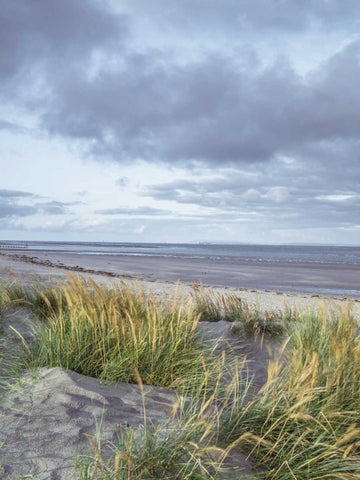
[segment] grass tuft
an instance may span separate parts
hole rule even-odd
[[[205,362],[203,349],[195,334],[198,318],[194,313],[190,302],[174,305],[171,301],[165,305],[140,289],[133,291],[124,284],[109,289],[100,287],[92,280],[87,281],[79,277],[69,277],[69,281],[56,288],[49,288],[34,297],[33,307],[42,317],[48,319],[38,330],[38,341],[30,350],[25,362],[26,367],[62,367],[107,381],[136,383],[139,374],[145,384],[189,389],[193,383],[198,384],[204,374],[204,366]],[[205,363],[212,362],[210,357]]]
[[[25,351],[22,365],[26,367],[59,366],[106,380],[156,385],[175,388],[187,398],[170,423],[162,428],[151,425],[144,415],[144,430],[126,429],[119,433],[118,442],[109,446],[109,455],[104,454],[104,446],[94,439],[90,440],[92,448],[91,458],[83,458],[80,470],[82,480],[163,479],[197,479],[222,478],[224,464],[233,451],[239,448],[263,469],[256,472],[256,478],[268,480],[356,480],[360,478],[360,351],[359,325],[349,309],[324,309],[308,313],[291,312],[261,314],[234,295],[221,295],[213,291],[195,288],[192,301],[186,302],[177,296],[164,302],[138,288],[134,291],[124,284],[116,285],[109,289],[78,277],[71,277],[54,288],[37,286],[27,291],[20,285],[0,286],[0,306],[6,306],[14,302],[27,302],[42,319],[36,345]],[[241,380],[246,368],[245,360],[230,360],[224,353],[215,355],[197,341],[196,329],[200,319],[214,321],[224,319],[238,324],[250,334],[288,335],[282,347],[269,362],[267,382],[257,394],[252,391],[249,382]]]
[[[324,312],[303,316],[296,325],[292,334],[287,342],[285,352],[286,360],[278,360],[269,365],[268,382],[256,396],[243,409],[234,403],[231,410],[224,412],[221,429],[224,440],[245,448],[256,461],[267,468],[263,478],[270,480],[312,480],[316,479],[353,480],[360,478],[360,412],[358,407],[360,399],[360,340],[357,334],[358,326],[349,312]]]
[[[193,389],[191,395],[179,396],[171,417],[167,423],[157,426],[147,421],[144,401],[144,429],[128,427],[119,431],[116,443],[101,442],[101,431],[94,437],[89,438],[91,449],[90,455],[78,457],[77,467],[80,474],[80,480],[125,480],[129,479],[166,480],[207,480],[221,478],[242,479],[255,477],[242,476],[244,464],[235,464],[227,461],[230,452],[218,445],[219,421],[223,410],[227,408],[235,386],[237,393],[242,386],[237,375],[225,391],[221,386],[224,358],[219,358],[216,385],[208,396],[207,389]],[[234,371],[238,372],[239,366],[233,365]]]
[[[255,308],[251,307],[243,300],[234,294],[222,294],[213,289],[208,289],[194,285],[192,293],[194,301],[196,314],[200,315],[200,321],[206,321],[215,322],[223,320],[236,323],[241,326],[247,335],[252,336],[268,334],[272,336],[279,336],[284,334],[286,330],[285,326],[292,317],[292,313],[288,310],[284,315],[282,312],[262,312]],[[237,331],[237,325],[234,325],[233,331]]]
[[[224,452],[213,445],[211,439],[202,439],[201,445],[195,442],[200,439],[205,430],[203,422],[189,419],[185,425],[174,427],[162,428],[149,425],[144,430],[128,427],[119,433],[117,442],[113,444],[103,444],[98,440],[90,437],[91,455],[79,457],[77,466],[81,480],[111,480],[144,479],[182,480],[191,479],[202,480],[215,478],[220,469],[219,463],[214,460],[212,455],[215,451],[219,455]]]
[[[28,304],[29,300],[29,294],[24,285],[24,284],[16,280],[9,282],[0,282],[0,307],[4,308],[13,304],[18,305],[24,304]]]

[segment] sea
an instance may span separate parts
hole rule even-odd
[[[0,248],[6,248],[23,249],[59,252],[63,251],[80,254],[100,254],[144,256],[155,256],[179,258],[196,258],[223,259],[227,258],[240,259],[247,262],[278,262],[322,264],[360,265],[360,246],[290,245],[223,244],[207,243],[190,244],[184,243],[141,243],[87,242],[46,242],[34,241],[22,242],[0,241]]]

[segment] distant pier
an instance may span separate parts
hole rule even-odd
[[[0,239],[0,249],[26,249],[28,248],[28,244],[27,242],[15,241],[1,241]]]

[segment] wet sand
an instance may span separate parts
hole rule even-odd
[[[143,280],[173,282],[179,281],[186,284],[197,283],[217,287],[227,287],[286,292],[290,291],[350,297],[360,297],[360,266],[354,266],[334,264],[245,261],[240,259],[228,258],[217,259],[207,258],[173,258],[157,256],[106,255],[78,254],[66,252],[33,251],[27,250],[19,252],[9,251],[1,253],[32,262],[63,267],[67,266],[76,270],[91,270],[114,276],[134,277]]]

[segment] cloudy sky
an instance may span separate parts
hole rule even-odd
[[[0,239],[173,242],[221,241],[263,243],[321,243],[360,244],[360,0],[0,0]]]

